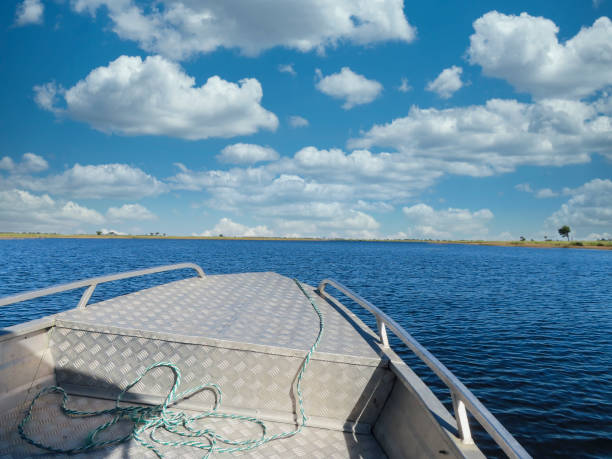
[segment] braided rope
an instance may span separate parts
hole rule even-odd
[[[200,449],[205,453],[203,459],[209,458],[213,453],[228,453],[251,450],[271,441],[291,437],[301,432],[308,419],[305,413],[302,389],[302,379],[311,358],[321,339],[324,327],[323,315],[312,298],[297,279],[293,279],[302,293],[307,297],[319,318],[319,331],[316,339],[304,359],[298,375],[296,388],[301,419],[294,430],[267,436],[267,426],[263,421],[250,416],[217,412],[222,400],[222,392],[220,387],[213,383],[203,384],[177,394],[181,381],[181,372],[177,366],[169,362],[159,362],[150,366],[118,395],[114,408],[95,411],[83,411],[75,410],[65,407],[69,397],[64,389],[58,386],[52,386],[42,389],[33,399],[25,416],[18,426],[18,431],[22,439],[39,448],[55,453],[74,454],[118,444],[133,439],[162,458],[163,454],[155,444],[179,447],[186,446]],[[61,411],[69,417],[89,417],[113,414],[113,418],[90,431],[83,445],[75,448],[63,449],[44,444],[30,437],[25,431],[25,427],[31,420],[33,408],[39,398],[50,393],[62,393]],[[123,396],[151,370],[164,367],[172,370],[174,374],[174,384],[162,404],[150,406],[120,406]],[[232,419],[255,424],[261,427],[261,437],[243,440],[234,440],[226,438],[210,428],[196,429],[192,426],[194,422],[206,418]],[[215,393],[215,403],[211,410],[189,417],[182,411],[169,410],[168,407],[187,397],[204,390],[209,390]],[[121,421],[127,419],[133,423],[131,432],[124,436],[106,440],[97,440],[97,435]],[[158,428],[187,439],[174,441],[162,440],[156,436]],[[143,434],[149,429],[151,442],[143,439]]]

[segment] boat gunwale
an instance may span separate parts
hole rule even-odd
[[[339,282],[333,279],[327,278],[320,282],[318,289],[319,295],[331,301],[341,302],[325,291],[325,287],[329,285],[335,288],[372,314],[376,319],[379,330],[379,341],[384,348],[390,349],[386,331],[387,327],[429,368],[437,375],[450,391],[453,403],[455,418],[462,443],[466,445],[473,445],[467,414],[468,411],[509,458],[516,459],[526,459],[532,457],[514,437],[480,401],[454,374],[397,322],[371,303]]]

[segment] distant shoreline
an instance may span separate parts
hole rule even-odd
[[[456,244],[513,247],[544,248],[572,248],[591,249],[612,250],[612,241],[495,241],[473,240],[430,240],[408,239],[354,239],[332,238],[293,238],[271,237],[259,237],[183,236],[145,235],[123,235],[61,234],[39,233],[0,233],[0,240],[17,239],[157,239],[180,240],[226,240],[275,241],[302,241],[325,242],[351,241],[378,242],[426,243],[437,244]]]

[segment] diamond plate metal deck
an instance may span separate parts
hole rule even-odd
[[[188,344],[155,339],[86,331],[57,327],[52,333],[50,346],[55,359],[57,383],[73,391],[89,394],[101,394],[100,390],[105,390],[108,397],[114,397],[149,366],[159,361],[174,362],[182,372],[181,391],[203,383],[214,382],[222,387],[225,407],[266,413],[271,417],[289,416],[296,411],[295,392],[296,376],[305,355],[298,357],[196,344]],[[308,416],[337,420],[336,426],[342,427],[344,421],[373,424],[391,389],[395,377],[386,366],[359,365],[312,358],[303,380],[304,405]],[[169,392],[173,382],[172,372],[156,368],[135,386],[130,393],[159,399]],[[210,392],[203,392],[190,398],[191,406],[206,408],[212,406],[214,398]]]
[[[285,439],[277,440],[247,452],[228,454],[215,454],[214,457],[273,458],[332,458],[336,459],[349,458],[386,458],[375,439],[370,435],[357,435],[337,431],[307,427],[298,435]],[[28,434],[42,442],[66,449],[77,446],[82,443],[88,432],[110,418],[110,416],[73,419],[67,417],[59,410],[60,398],[59,394],[51,394],[39,400],[34,409],[32,420],[27,429]],[[24,442],[17,433],[17,426],[24,414],[24,407],[4,413],[0,421],[0,458],[6,459],[13,458],[67,457],[108,458],[131,458],[156,457],[152,452],[146,449],[133,440],[116,446],[92,451],[86,454],[66,455],[47,454],[43,451]],[[255,426],[230,420],[208,420],[205,426],[212,426],[227,438],[238,439],[257,437],[260,432]],[[114,402],[84,397],[71,397],[68,404],[70,408],[87,411],[99,410],[112,407]],[[166,458],[202,458],[202,450],[186,447],[180,448],[160,447]],[[273,423],[267,422],[271,434],[292,430],[295,427],[290,424]],[[129,424],[124,424],[111,433],[113,437],[129,431]],[[188,412],[191,416],[196,413]]]
[[[286,355],[301,355],[310,348],[318,332],[318,320],[308,300],[291,279],[271,272],[205,276],[205,278],[192,278],[155,287],[88,306],[86,309],[73,310],[58,314],[56,321],[57,326],[112,333],[119,331],[136,336],[170,339],[181,342],[215,344],[219,340],[226,347],[263,350],[267,347],[275,347],[274,351]],[[351,361],[376,364],[381,354],[376,335],[351,314],[331,306],[308,288],[325,318],[325,332],[317,353],[360,358]]]
[[[296,410],[296,377],[307,351],[317,338],[319,321],[310,302],[293,280],[274,273],[250,273],[193,278],[159,286],[60,314],[50,337],[50,347],[55,362],[57,382],[74,393],[112,398],[152,364],[162,361],[175,363],[183,373],[181,391],[206,382],[215,382],[223,388],[225,409],[252,413],[280,422],[292,422]],[[324,316],[325,330],[317,352],[313,355],[303,380],[304,406],[313,426],[348,430],[367,431],[377,418],[391,390],[395,378],[373,332],[348,311],[328,303],[307,287]],[[131,400],[143,401],[156,400],[166,395],[172,384],[171,373],[156,369],[130,391]],[[187,407],[201,409],[211,407],[213,394],[203,392],[190,398]]]

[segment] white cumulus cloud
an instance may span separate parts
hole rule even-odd
[[[405,233],[409,238],[432,239],[477,239],[486,237],[488,233],[487,224],[495,217],[489,209],[483,209],[473,212],[467,209],[450,208],[441,210],[436,210],[425,204],[421,203],[410,207],[403,207],[403,213],[407,218],[409,226]]]
[[[278,160],[258,167],[234,168],[227,170],[213,170],[193,171],[185,168],[169,179],[170,186],[177,189],[206,190],[211,196],[209,205],[225,210],[234,210],[247,207],[254,212],[261,208],[285,202],[342,202],[352,209],[359,200],[367,202],[397,201],[410,197],[431,185],[442,173],[433,169],[428,162],[416,162],[411,158],[398,154],[380,153],[376,154],[366,150],[356,150],[350,153],[337,149],[325,150],[310,146],[300,150],[292,157],[282,157]]]
[[[512,171],[519,165],[557,166],[589,162],[591,153],[599,153],[612,159],[612,117],[598,111],[598,104],[563,100],[543,100],[533,104],[521,103],[515,100],[491,99],[485,104],[439,110],[434,108],[422,109],[414,105],[406,117],[398,118],[389,123],[375,126],[347,144],[352,148],[390,147],[421,162],[429,162],[430,166],[448,173],[477,176],[483,176]]]
[[[503,14],[493,10],[478,19],[473,24],[475,32],[470,38],[468,53],[470,63],[480,65],[485,75],[504,79],[514,86],[517,90],[530,93],[539,98],[580,98],[612,85],[612,21],[606,17],[598,18],[591,27],[584,27],[573,37],[564,43],[560,43],[557,36],[559,29],[551,20],[522,13],[518,16]]]
[[[293,64],[279,64],[278,67],[279,72],[283,73],[287,73],[293,76],[294,76],[298,75],[293,66]]]
[[[450,98],[452,95],[464,85],[461,80],[462,68],[457,66],[453,66],[443,70],[438,77],[427,85],[426,90],[437,93],[441,98],[446,99]]]
[[[517,184],[514,188],[519,191],[530,193],[534,193],[532,192],[534,191],[529,183],[520,183],[522,184]]]
[[[583,238],[590,233],[599,233],[612,230],[612,179],[594,179],[575,189],[565,191],[571,195],[570,199],[548,218],[548,223],[555,228],[565,225],[569,225],[575,238]]]
[[[408,80],[406,77],[402,77],[400,86],[396,89],[401,92],[406,93],[412,90],[413,89]]]
[[[393,205],[383,201],[370,201],[358,200],[355,205],[354,208],[358,210],[372,211],[381,212],[390,212],[394,210]]]
[[[222,235],[226,237],[269,237],[273,236],[273,232],[264,225],[260,225],[253,227],[249,227],[245,225],[235,222],[228,218],[224,217],[211,229],[203,231],[200,235],[203,236],[215,236]]]
[[[294,157],[298,165],[304,168],[335,168],[339,171],[362,176],[375,175],[379,175],[387,165],[385,160],[389,158],[389,154],[382,154],[376,155],[366,150],[357,150],[348,154],[339,149],[333,149],[325,150],[310,146],[302,149],[297,152]]]
[[[318,201],[281,203],[261,207],[257,213],[267,219],[272,218],[276,228],[276,233],[284,236],[307,237],[315,237],[319,236],[345,238],[362,238],[369,239],[377,237],[380,224],[374,217],[360,210],[353,208],[350,204],[333,201],[326,202]]]
[[[22,26],[30,24],[41,24],[43,21],[44,6],[40,0],[24,0],[17,5],[16,16],[15,22],[17,26]]]
[[[110,207],[107,212],[107,217],[112,220],[124,221],[125,220],[154,220],[158,217],[145,207],[139,204],[125,204],[120,207]]]
[[[286,234],[310,237],[324,236],[330,238],[344,238],[373,239],[379,237],[378,231],[380,227],[379,222],[372,216],[364,212],[358,210],[347,208],[336,203],[328,207],[336,210],[336,212],[328,217],[317,219],[314,215],[312,218],[306,219],[297,217],[280,219],[277,225],[284,230]]]
[[[323,77],[316,83],[316,88],[325,94],[338,99],[342,99],[346,102],[341,106],[347,111],[357,105],[366,104],[371,102],[376,99],[383,90],[383,86],[377,81],[368,79],[361,75],[355,73],[348,67],[343,67],[340,72]]]
[[[541,199],[544,198],[551,198],[559,196],[559,194],[551,189],[549,188],[544,188],[539,190],[535,193],[536,197]]]
[[[519,191],[530,193],[534,194],[536,198],[542,199],[543,198],[550,198],[559,196],[559,193],[554,191],[549,188],[544,188],[537,190],[533,189],[529,183],[520,183],[522,184],[517,184],[514,188]]]
[[[126,235],[127,233],[119,231],[114,229],[102,228],[99,232],[103,235]]]
[[[34,100],[41,108],[59,114],[63,112],[59,105],[65,92],[64,88],[54,82],[49,82],[44,84],[34,86]]]
[[[16,189],[0,191],[0,225],[4,231],[28,232],[68,232],[83,225],[99,224],[104,222],[105,218],[97,211],[82,206],[72,201],[56,201],[47,194],[37,195],[24,190]]]
[[[348,153],[338,149],[325,150],[310,146],[300,150],[292,157],[283,156],[276,161],[257,167],[237,167],[226,170],[210,170],[194,171],[184,168],[168,180],[172,188],[206,192],[208,197],[203,204],[211,208],[240,215],[247,215],[266,222],[276,235],[344,237],[368,238],[379,237],[380,224],[372,213],[386,213],[394,209],[392,202],[400,203],[429,186],[440,174],[436,171],[431,171],[427,164],[416,164],[410,159],[397,154],[373,153],[366,150],[358,150]]]
[[[237,1],[193,0],[161,0],[152,8],[145,8],[138,2],[131,0],[73,0],[72,5],[77,12],[88,12],[93,15],[99,10],[108,14],[112,22],[112,29],[121,38],[134,41],[147,52],[160,54],[176,59],[183,59],[197,53],[208,53],[220,48],[236,48],[246,55],[256,55],[264,50],[280,46],[305,52],[315,50],[321,52],[342,42],[367,45],[388,41],[413,41],[416,31],[405,18],[402,0],[380,0],[375,2],[346,0],[318,0],[306,2],[299,0],[241,0]]]
[[[48,168],[48,164],[46,160],[42,157],[38,155],[31,153],[25,153],[22,158],[22,161],[20,165],[21,169],[25,172],[40,172],[45,170]]]
[[[196,86],[195,79],[185,73],[179,65],[160,56],[150,56],[143,60],[139,57],[121,56],[104,67],[96,68],[70,89],[64,90],[51,83],[34,87],[35,98],[40,107],[89,124],[97,130],[128,135],[162,135],[193,140],[215,137],[228,137],[252,134],[261,129],[276,130],[278,123],[277,117],[260,105],[263,93],[260,83],[256,79],[246,78],[234,83],[226,81],[217,76],[212,76],[201,86]],[[56,104],[58,99],[65,101],[65,108]]]
[[[25,174],[42,172],[48,168],[48,163],[43,157],[32,153],[24,153],[20,162],[16,162],[11,158],[7,156],[3,157],[0,161],[0,170],[5,170],[15,174]]]
[[[274,149],[254,144],[237,143],[235,144],[226,146],[217,157],[218,160],[225,163],[236,164],[253,164],[257,162],[268,161],[272,161],[279,158],[279,154]]]
[[[11,157],[6,156],[1,159],[0,160],[0,170],[2,170],[13,171],[15,168],[15,164]]]
[[[305,127],[309,126],[309,121],[301,116],[295,115],[294,116],[290,116],[289,121],[290,126],[294,128]]]
[[[138,168],[123,164],[81,165],[77,163],[62,173],[40,177],[24,175],[17,175],[9,176],[4,182],[3,187],[17,186],[32,191],[36,191],[77,198],[91,198],[96,199],[109,198],[126,199],[124,198],[136,199],[148,196],[155,196],[167,191],[167,185]]]
[[[610,233],[605,232],[603,233],[592,233],[585,237],[586,240],[612,240],[612,234]]]

